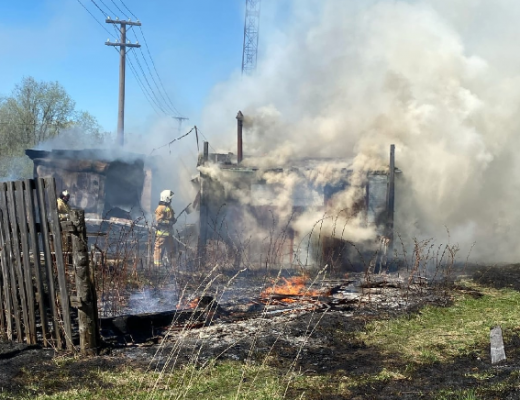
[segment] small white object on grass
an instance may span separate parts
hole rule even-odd
[[[498,363],[501,361],[506,360],[506,357],[504,347],[503,339],[502,330],[500,326],[495,326],[497,327],[492,328],[490,332],[491,356],[491,362],[493,365]]]

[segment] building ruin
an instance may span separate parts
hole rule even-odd
[[[304,266],[311,265],[334,265],[351,269],[362,269],[359,260],[360,250],[346,245],[347,240],[340,235],[323,235],[316,244],[311,233],[298,231],[290,222],[310,209],[325,215],[335,201],[335,195],[352,187],[353,170],[347,166],[339,168],[333,172],[341,177],[335,181],[318,186],[306,178],[320,163],[346,160],[309,158],[293,160],[283,166],[266,169],[255,166],[255,160],[243,155],[242,144],[242,130],[243,116],[240,111],[237,116],[237,155],[209,153],[206,141],[200,171],[200,216],[199,225],[201,250],[222,245],[237,267],[241,265],[246,247],[257,249],[247,254],[247,258],[258,263],[267,262],[266,258],[271,257],[269,262],[281,265]],[[352,216],[359,216],[364,226],[375,231],[386,252],[393,239],[393,229],[396,173],[400,172],[395,166],[395,147],[391,145],[388,167],[383,170],[367,171],[358,188],[361,194],[351,208],[345,212]],[[269,183],[263,177],[267,173],[281,176],[288,173],[301,177],[301,181],[292,193],[289,220],[276,222],[277,183]],[[252,238],[251,231],[258,229],[265,233],[262,237]],[[277,223],[282,223],[277,234],[274,228]],[[203,252],[202,257],[212,257]]]

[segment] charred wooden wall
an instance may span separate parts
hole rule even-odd
[[[147,213],[151,212],[152,168],[145,168],[145,158],[138,155],[127,155],[116,158],[108,152],[88,150],[83,151],[63,150],[44,151],[36,150],[26,150],[26,154],[34,161],[34,177],[51,177],[55,179],[58,193],[66,188],[71,194],[71,205],[85,210],[86,218],[100,219],[108,217],[125,218],[132,218],[143,210]]]
[[[223,165],[222,175],[226,180],[224,184],[207,176],[201,176],[202,187],[200,231],[202,245],[215,241],[224,243],[230,248],[236,247],[247,233],[244,229],[246,213],[255,218],[255,226],[268,232],[273,228],[273,213],[277,213],[273,207],[276,202],[276,191],[269,185],[257,179],[255,170]],[[375,228],[378,235],[384,236],[387,220],[387,209],[386,200],[388,188],[388,173],[383,172],[368,173],[363,188],[365,194],[350,212],[357,214],[362,213],[367,225]],[[307,187],[297,191],[298,195],[293,198],[293,217],[302,213],[310,207],[325,210],[334,200],[334,195],[347,189],[350,185],[351,170],[344,170],[345,178],[333,185],[325,185],[322,189]],[[349,266],[353,266],[352,255],[346,249],[344,240],[332,238],[321,238],[319,252],[324,263]],[[293,263],[293,257],[298,257],[295,239],[309,234],[304,232],[294,232],[288,224],[283,238],[277,244],[275,261],[281,264]],[[242,195],[251,198],[251,203],[244,205],[238,200]],[[258,254],[267,253],[258,248]],[[272,253],[274,249],[268,249]]]

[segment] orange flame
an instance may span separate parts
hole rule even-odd
[[[179,310],[187,310],[196,309],[199,303],[200,299],[198,297],[190,301],[186,300],[180,301],[176,308]]]
[[[306,284],[309,279],[305,276],[297,276],[288,279],[284,278],[281,279],[285,282],[281,285],[274,285],[266,289],[261,293],[261,297],[268,297],[271,295],[292,295],[307,296],[318,296],[322,293],[316,290],[309,290]]]

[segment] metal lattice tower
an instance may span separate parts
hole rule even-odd
[[[242,74],[251,74],[256,69],[257,63],[257,57],[259,33],[259,26],[260,8],[261,0],[246,0],[246,8],[244,30],[243,55],[242,62]]]

